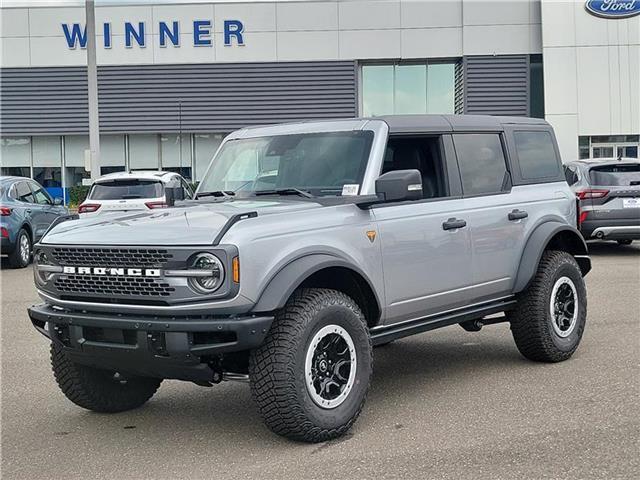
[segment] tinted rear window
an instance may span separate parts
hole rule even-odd
[[[160,181],[149,180],[119,180],[115,181],[96,183],[93,187],[89,198],[93,200],[111,200],[126,199],[149,198],[157,198],[163,196],[163,187]]]
[[[591,168],[589,174],[592,185],[605,186],[621,186],[640,185],[640,164],[627,164],[625,165],[610,165]]]
[[[552,137],[550,133],[545,131],[518,131],[514,133],[516,150],[521,174],[523,179],[530,180],[549,178],[558,176],[559,170],[559,165],[553,143]]]

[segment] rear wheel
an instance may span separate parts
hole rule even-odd
[[[512,333],[517,346],[522,355],[531,360],[546,362],[558,362],[570,358],[577,348],[582,337],[586,323],[587,305],[586,290],[581,271],[573,256],[563,251],[547,251],[543,254],[535,277],[528,289],[519,295],[517,307],[506,315],[511,324]]]
[[[348,430],[356,420],[364,404],[372,370],[372,348],[365,319],[357,304],[345,294],[333,290],[312,288],[297,291],[278,314],[264,343],[251,352],[249,369],[252,394],[267,426],[277,434],[293,439],[311,442],[321,442],[340,436]]]
[[[31,239],[27,231],[23,228],[18,232],[15,249],[8,257],[9,265],[13,268],[24,268],[30,264],[32,248]]]
[[[617,243],[620,245],[629,245],[633,242],[632,241],[631,239],[624,239],[620,240],[617,240]]]
[[[161,379],[123,375],[117,372],[99,369],[79,364],[70,360],[62,348],[55,344],[51,345],[51,361],[54,375],[59,387],[68,399],[80,407],[97,412],[106,413],[115,413],[134,409],[142,405],[154,395],[161,383]]]

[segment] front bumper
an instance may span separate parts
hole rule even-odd
[[[185,316],[163,317],[98,313],[57,309],[47,304],[39,304],[28,309],[30,319],[37,330],[65,349],[68,355],[73,361],[94,367],[115,370],[120,372],[159,378],[169,378],[201,382],[211,381],[214,371],[212,360],[221,354],[248,350],[259,346],[264,340],[273,320],[273,316],[243,316],[225,317],[205,316],[189,317]]]

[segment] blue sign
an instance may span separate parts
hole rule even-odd
[[[140,47],[146,47],[148,33],[144,22],[124,22],[124,40],[126,48],[133,48],[134,44]],[[180,47],[180,26],[178,21],[166,22],[160,21],[158,25],[159,47],[166,47],[170,44],[175,47]],[[86,26],[76,23],[70,25],[62,23],[62,28],[67,45],[71,49],[76,49],[78,46],[83,49],[87,46]],[[212,33],[212,20],[193,20],[193,45],[197,47],[209,47],[213,46]],[[244,29],[243,23],[238,20],[223,20],[223,42],[226,47],[235,44],[240,46],[244,45],[243,37]],[[108,49],[112,47],[112,32],[111,23],[104,23],[102,30],[103,46]]]
[[[589,0],[585,2],[585,7],[588,12],[596,16],[614,19],[631,17],[636,15],[640,15],[640,0]]]

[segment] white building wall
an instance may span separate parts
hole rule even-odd
[[[585,10],[583,1],[559,0],[542,0],[542,37],[544,64],[545,108],[547,120],[554,126],[564,162],[578,159],[578,136],[638,134],[640,129],[640,16],[622,19],[606,19],[593,16]]]
[[[116,6],[98,6],[96,12],[98,43],[98,63],[103,64],[131,64],[358,59],[441,58],[480,54],[518,54],[541,53],[540,0],[311,0],[243,3],[237,2],[176,2],[172,4]],[[87,61],[84,49],[68,49],[61,24],[84,23],[84,8],[71,6],[22,8],[29,2],[8,1],[0,11],[1,20],[0,39],[2,46],[1,67],[82,65]],[[159,47],[158,21],[180,21],[181,46]],[[147,33],[146,46],[126,48],[124,44],[124,21],[144,22]],[[245,25],[244,46],[224,46],[223,41],[223,23],[224,19],[238,19]],[[193,21],[197,19],[213,19],[213,45],[209,47],[193,47]],[[111,22],[113,36],[111,49],[103,49],[102,22]]]

